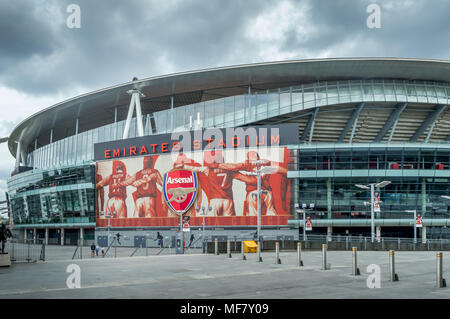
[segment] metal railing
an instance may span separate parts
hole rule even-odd
[[[299,234],[299,241],[328,242],[338,242],[361,243],[365,243],[363,242],[371,243],[371,237],[359,235],[360,236],[350,235],[346,236],[342,235],[306,235],[304,239],[302,234]],[[425,243],[422,242],[422,238],[417,238],[415,243],[414,238],[396,237],[382,237],[378,239],[375,239],[375,242],[382,243],[389,243],[412,244],[444,244],[442,245],[450,244],[450,239],[433,239],[427,238]],[[266,237],[263,239],[268,240]]]
[[[294,250],[296,247],[296,243],[301,242],[304,249],[320,249],[322,244],[328,244],[328,249],[335,250],[351,250],[353,246],[358,246],[360,250],[403,250],[410,251],[419,250],[423,251],[430,250],[450,250],[450,239],[426,239],[426,242],[422,242],[422,238],[417,238],[415,242],[413,238],[385,237],[378,238],[371,242],[371,237],[362,236],[324,235],[308,235],[303,238],[303,235],[299,235],[298,239],[293,239],[290,237],[272,235],[270,236],[261,236],[261,249],[267,251],[275,250],[275,243],[278,242],[282,250]],[[231,246],[231,251],[238,252],[241,248],[241,242],[245,240],[257,240],[252,236],[235,236],[229,237],[211,236],[205,238],[207,246],[207,251],[210,253],[214,251],[215,243],[215,239],[218,238],[219,248],[219,252],[224,252],[226,243],[229,239]]]
[[[5,251],[9,254],[12,263],[26,262],[30,262],[45,261],[45,245],[41,244],[33,244],[32,240],[26,241],[19,241],[15,240],[13,241],[7,241],[5,247]]]
[[[116,241],[116,237],[115,236],[107,248],[104,254],[103,253],[103,257],[106,257],[110,249]],[[115,256],[117,255],[116,251],[117,245],[115,245]]]

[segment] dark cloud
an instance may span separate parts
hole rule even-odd
[[[276,46],[279,56],[288,56],[292,58],[313,58],[326,55],[331,57],[372,56],[420,57],[449,59],[450,47],[448,37],[450,4],[447,0],[425,1],[350,1],[346,0],[324,1],[290,1],[291,11],[302,13],[301,18],[295,21],[286,21],[287,17],[269,21],[275,30],[282,22],[288,25],[276,40],[260,40],[259,30],[254,30],[255,34],[247,35],[247,28],[262,15],[269,15],[286,2],[269,0],[229,1],[166,1],[72,0],[39,2],[31,1],[0,2],[0,42],[9,44],[0,46],[0,82],[9,87],[31,94],[54,94],[78,89],[91,90],[128,81],[134,76],[141,78],[181,71],[266,60],[272,57],[261,53],[270,45]],[[368,14],[365,9],[371,2],[381,5],[381,29],[370,29],[365,25]],[[75,3],[81,6],[81,29],[69,29],[66,25],[67,5]],[[298,33],[298,26],[306,30],[304,35]]]
[[[288,30],[286,39],[282,47],[282,51],[291,51],[299,49],[306,49],[310,56],[304,56],[313,59],[314,55],[326,51],[331,51],[330,57],[415,57],[449,59],[450,53],[450,43],[442,39],[447,39],[450,27],[448,16],[450,9],[450,2],[446,0],[426,1],[422,0],[412,1],[355,1],[338,0],[334,1],[309,1],[310,10],[308,10],[307,23],[312,26],[310,31],[305,39],[298,39],[295,30]],[[376,3],[380,6],[381,28],[368,28],[366,22],[371,13],[366,11],[368,4]]]
[[[34,55],[49,55],[57,46],[58,40],[57,35],[52,29],[50,24],[46,23],[51,16],[51,12],[48,11],[45,5],[41,3],[39,8],[35,7],[38,2],[26,1],[3,1],[0,5],[0,70],[5,70],[7,65],[17,63],[30,58]]]
[[[0,74],[0,79],[8,86],[35,94],[45,94],[78,86],[90,88],[98,88],[127,81],[136,76],[142,78],[176,71],[217,66],[221,64],[236,44],[240,45],[244,39],[242,33],[245,23],[269,5],[273,5],[273,1],[137,1],[77,1],[81,8],[81,29],[70,29],[66,27],[64,19],[70,14],[65,11],[71,1],[51,2],[64,20],[59,19],[59,25],[54,21],[42,20],[39,31],[42,37],[50,41],[43,48],[30,45],[27,51],[34,53],[34,57],[24,56],[20,64],[9,66],[7,74]],[[31,22],[15,32],[26,33],[26,28],[33,28]],[[24,21],[32,14],[24,13]]]

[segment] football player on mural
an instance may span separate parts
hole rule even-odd
[[[207,207],[211,207],[210,211],[212,216],[235,216],[235,214],[232,187],[232,183],[234,172],[230,170],[219,168],[219,164],[223,164],[224,160],[223,155],[221,150],[215,150],[211,151],[204,151],[204,155],[203,166],[194,166],[187,164],[183,165],[184,168],[197,172],[200,182],[208,200],[208,204]],[[201,179],[202,175],[207,178]]]
[[[103,179],[95,185],[97,189],[102,189],[108,184],[108,196],[109,198],[106,204],[106,214],[114,218],[127,218],[127,209],[125,201],[127,196],[126,187],[121,184],[129,177],[126,172],[126,168],[125,164],[121,161],[115,160],[112,164],[112,174]]]
[[[99,216],[99,214],[104,214],[104,190],[105,189],[101,188],[97,190],[97,195],[96,199],[97,203],[96,208],[97,206],[96,212],[98,215],[96,216]],[[97,165],[96,172],[96,179],[97,183],[101,181],[102,179],[102,178],[101,174],[98,174],[98,167]]]
[[[161,194],[162,186],[162,178],[159,172],[154,168],[155,160],[153,156],[147,156],[143,158],[143,169],[121,183],[121,186],[127,186],[132,185],[137,189],[133,194],[133,196],[135,207],[134,213],[132,217],[167,217],[167,206],[163,200]]]
[[[234,173],[233,171],[219,168],[219,164],[224,164],[224,158],[221,150],[215,151],[204,151],[204,166],[209,169],[207,170],[208,182],[208,193],[206,193],[209,200],[208,206],[212,208],[212,212],[214,216],[235,216],[234,202],[233,197],[232,184]]]
[[[257,176],[253,175],[257,170],[258,166],[257,162],[260,161],[260,166],[270,166],[274,168],[273,174],[261,174],[261,215],[268,215],[286,214],[288,211],[288,207],[286,193],[281,194],[286,191],[287,179],[282,180],[282,176],[286,176],[287,170],[282,164],[260,158],[259,154],[255,151],[247,151],[246,161],[242,163],[232,164],[221,164],[217,167],[235,172],[233,176],[234,178],[243,182],[246,184],[246,190],[247,194],[244,203],[244,216],[257,216]],[[277,207],[274,207],[274,202]]]

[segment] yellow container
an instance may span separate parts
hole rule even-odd
[[[244,241],[244,253],[256,253],[257,251],[257,243],[255,241],[251,240],[252,241]]]

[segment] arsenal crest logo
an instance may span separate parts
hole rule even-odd
[[[192,171],[183,169],[176,169],[168,172],[164,175],[163,193],[166,201],[169,206],[175,213],[182,214],[189,210],[193,203],[196,197],[198,189],[198,182],[196,173]]]

